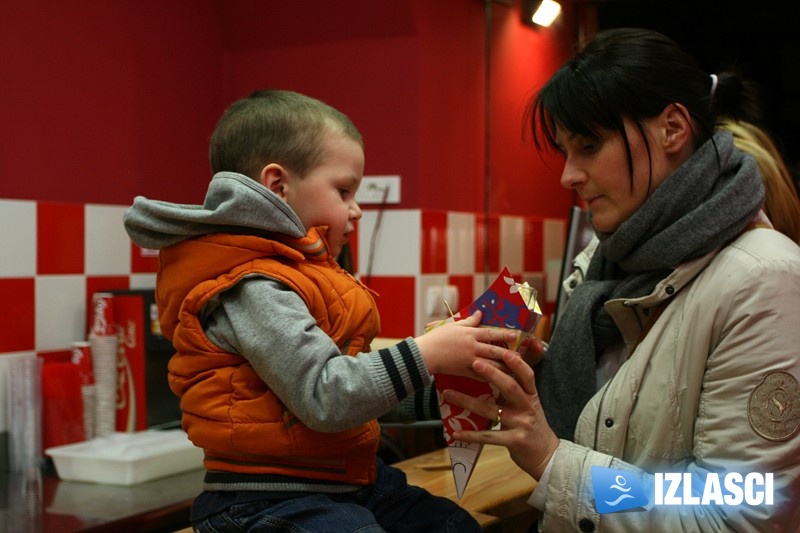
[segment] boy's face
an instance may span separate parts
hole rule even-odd
[[[364,152],[359,143],[342,134],[328,134],[322,144],[324,159],[303,178],[289,173],[282,189],[282,197],[290,205],[302,222],[306,231],[315,226],[328,226],[327,239],[331,254],[336,257],[355,229],[354,222],[361,218],[362,212],[355,199],[355,195],[363,177],[364,163]]]

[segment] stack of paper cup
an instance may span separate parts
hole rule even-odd
[[[104,436],[115,432],[116,426],[117,354],[118,342],[113,312],[113,295],[109,293],[94,293],[93,298],[93,306],[92,321],[89,334],[89,341],[92,361],[94,380],[94,437]]]
[[[40,466],[42,439],[41,414],[42,403],[41,374],[42,361],[34,354],[22,354],[2,357],[9,357],[8,377],[10,392],[10,404],[9,419],[11,423],[9,430],[9,467],[11,472],[19,472],[23,473],[34,470]]]
[[[91,440],[95,435],[95,383],[90,342],[72,342],[71,358],[71,362],[79,367],[79,373],[81,384],[81,392],[83,405],[84,427],[84,435],[86,440]]]

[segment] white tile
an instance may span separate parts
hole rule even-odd
[[[555,303],[558,297],[558,293],[560,289],[560,281],[561,267],[562,259],[550,259],[545,261],[545,280],[546,282],[544,294],[544,301]]]
[[[541,306],[544,302],[545,294],[545,276],[544,272],[526,272],[521,279],[535,289],[536,293],[536,297]]]
[[[565,239],[566,223],[562,220],[555,220],[552,219],[544,221],[543,225],[544,253],[545,279],[545,301],[553,303],[557,300],[560,289],[562,265],[565,246]]]
[[[566,231],[565,221],[561,220],[547,219],[543,223],[544,255],[544,260],[545,264],[552,260],[562,260],[565,246],[565,229]]]
[[[520,217],[500,216],[500,267],[507,266],[512,274],[520,274],[523,270],[524,234],[524,220]]]
[[[473,280],[473,299],[476,299],[486,291],[490,285],[496,278],[499,272],[492,273],[483,273],[474,275]],[[461,307],[464,307],[471,302],[464,302]]]
[[[155,289],[156,273],[150,274],[132,274],[130,277],[130,289]]]
[[[389,276],[396,275],[410,276],[419,274],[421,270],[421,249],[420,238],[421,216],[420,210],[398,210],[384,211],[380,218],[376,210],[365,210],[359,223],[358,240],[358,256],[359,274],[362,278],[367,275]],[[377,233],[373,233],[377,224]]]
[[[416,328],[416,335],[420,335],[424,333],[427,325],[431,322],[443,320],[449,316],[441,299],[441,288],[447,284],[447,275],[441,274],[424,274],[417,277],[416,287],[417,303],[416,315],[417,319]]]
[[[53,275],[51,276],[37,276],[35,280],[35,313],[36,335],[35,348],[39,351],[68,349],[72,342],[85,340],[87,334],[86,325],[86,276],[74,275]]]
[[[452,275],[472,274],[475,270],[475,214],[448,212],[447,217],[448,247],[447,272]]]
[[[123,218],[127,206],[110,206],[92,205],[86,204],[85,209],[85,233],[86,237],[85,254],[86,275],[114,275],[130,273],[131,255],[130,239],[124,229]]]
[[[0,200],[0,277],[30,277],[36,275],[36,203],[32,201]]]

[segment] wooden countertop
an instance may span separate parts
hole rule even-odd
[[[485,445],[482,451],[462,498],[458,499],[450,465],[449,455],[446,448],[436,450],[393,464],[406,473],[409,483],[422,487],[434,494],[444,496],[473,512],[498,517],[504,522],[522,515],[535,518],[535,510],[525,503],[536,486],[536,482],[513,462],[506,448],[501,446]]]

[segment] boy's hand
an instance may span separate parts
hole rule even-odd
[[[506,371],[502,355],[510,350],[492,343],[509,343],[517,339],[517,334],[510,330],[499,328],[480,328],[481,312],[477,311],[468,318],[436,327],[415,339],[430,374],[438,373],[464,376],[481,379],[472,368],[472,363],[478,357],[486,359],[489,364]]]

